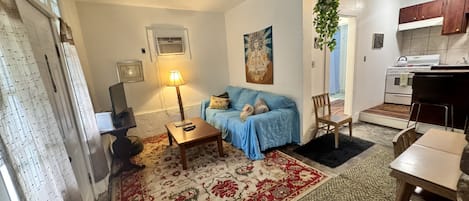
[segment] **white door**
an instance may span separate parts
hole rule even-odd
[[[80,137],[72,109],[71,102],[67,87],[61,62],[59,58],[58,52],[54,38],[54,34],[50,18],[38,10],[25,0],[17,0],[18,9],[28,32],[29,39],[31,43],[33,52],[43,81],[49,96],[55,116],[58,121],[69,157],[71,161],[72,167],[80,189],[82,199],[86,201],[94,199],[93,191],[89,176],[89,160],[82,147],[82,143],[86,143],[86,139]]]

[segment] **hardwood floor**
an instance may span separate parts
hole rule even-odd
[[[344,112],[344,100],[340,99],[339,100],[335,100],[331,102],[331,113],[334,114],[343,114]]]
[[[364,111],[364,112],[376,114],[386,116],[395,117],[393,118],[405,119],[405,120],[409,119],[410,107],[411,106],[394,104],[383,103],[385,104],[378,105],[374,107],[368,109]]]

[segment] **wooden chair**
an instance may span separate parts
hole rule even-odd
[[[335,148],[337,149],[339,145],[339,127],[347,123],[349,124],[349,129],[350,137],[352,137],[352,120],[351,116],[343,114],[331,114],[331,106],[328,92],[315,96],[312,97],[314,108],[316,123],[316,127],[318,130],[327,127],[327,134],[330,130],[330,126],[334,126]],[[322,110],[322,114],[323,115],[319,116],[319,110]],[[325,125],[320,127],[320,123]]]
[[[413,127],[402,130],[403,131],[399,132],[395,137],[394,135],[393,142],[394,154],[395,158],[396,158],[409,147],[416,141],[416,132],[414,127]]]
[[[401,131],[396,135],[394,137],[392,143],[393,141],[394,154],[395,158],[396,158],[409,147],[416,141],[416,134],[415,127],[410,127]],[[419,187],[415,186],[410,186],[407,190],[411,192],[415,192],[423,190]],[[398,180],[396,180],[397,184],[396,186],[402,186],[405,184],[401,184],[402,181]],[[417,188],[419,189],[421,190],[417,190]]]

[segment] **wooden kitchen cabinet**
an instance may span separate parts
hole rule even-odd
[[[439,17],[443,16],[443,7],[444,1],[442,0],[438,0],[429,2],[421,4],[420,3],[419,15],[418,17],[420,21],[421,20]]]
[[[403,8],[400,9],[399,18],[399,24],[411,22],[416,21],[418,18],[418,13],[419,7],[417,4],[416,6],[412,6]]]
[[[468,14],[469,14],[469,0],[466,0],[465,13]]]
[[[446,0],[445,4],[444,17],[442,30],[442,34],[445,35],[459,33],[465,33],[466,31],[467,24],[467,20],[465,16],[466,4],[466,0]]]
[[[436,0],[429,2],[425,3],[407,7],[403,8],[400,9],[399,18],[399,24],[410,22],[438,17],[441,17],[443,14],[443,6],[444,0]]]

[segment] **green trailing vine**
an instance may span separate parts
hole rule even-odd
[[[314,8],[313,12],[315,15],[313,22],[316,31],[319,35],[317,42],[318,45],[321,50],[326,46],[332,51],[334,50],[336,45],[336,40],[332,37],[338,29],[339,16],[338,14],[339,0],[318,0]]]

